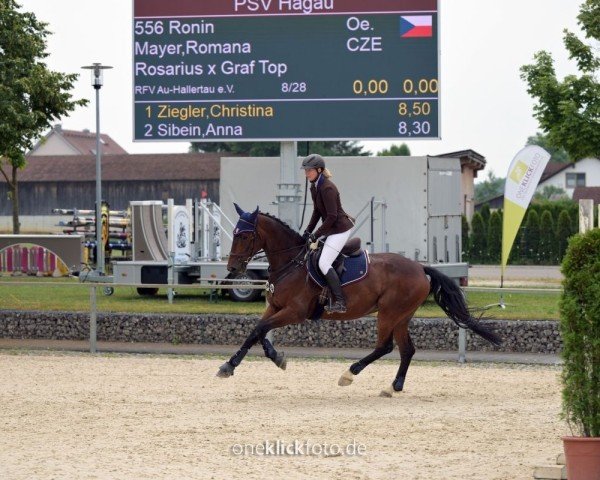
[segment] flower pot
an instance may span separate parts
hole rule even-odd
[[[563,437],[563,441],[566,463],[568,480],[600,480],[600,437]]]

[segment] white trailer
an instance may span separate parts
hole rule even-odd
[[[425,157],[331,157],[325,161],[334,174],[334,181],[339,188],[345,210],[357,219],[354,235],[360,237],[371,253],[394,252],[439,269],[465,286],[468,276],[468,265],[462,262],[461,217],[463,209],[460,161],[454,158]],[[188,202],[186,207],[176,207],[170,204],[168,218],[174,219],[177,213],[188,220],[169,221],[170,228],[164,231],[162,202],[132,202],[133,248],[133,262],[113,262],[114,284],[190,284],[201,278],[214,278],[216,283],[228,280],[226,262],[219,256],[231,249],[231,232],[237,216],[233,204],[238,202],[246,211],[259,207],[262,211],[277,215],[277,205],[273,200],[277,198],[280,158],[223,158],[221,162],[220,206]],[[268,278],[267,262],[254,261],[247,266],[247,279],[259,280]],[[167,253],[175,248],[175,241],[184,224],[190,244],[171,261]],[[259,290],[234,289],[229,293],[233,299],[243,301],[255,299],[261,294]],[[308,223],[312,209],[311,200],[308,194],[304,226]],[[153,294],[157,289],[141,287],[140,294]],[[173,278],[168,279],[169,265],[172,265]]]
[[[171,199],[166,205],[159,201],[141,201],[131,202],[132,235],[132,261],[116,261],[112,263],[113,270],[112,281],[115,285],[136,285],[139,295],[154,295],[159,290],[154,285],[172,286],[195,283],[204,278],[204,283],[212,282],[216,285],[225,283],[229,277],[226,261],[221,261],[220,238],[230,238],[234,226],[223,214],[217,205],[205,199],[198,201],[187,200],[186,206],[176,206]],[[236,276],[236,280],[265,280],[268,276],[268,262],[254,261],[249,263],[246,274]],[[232,299],[238,301],[253,301],[261,295],[260,289],[240,288],[226,289]],[[112,289],[108,288],[105,293],[112,294]],[[137,285],[153,285],[147,287]]]
[[[424,157],[329,157],[325,159],[341,194],[343,206],[350,215],[357,217],[355,236],[359,236],[371,252],[394,252],[439,269],[462,284],[466,284],[468,275],[468,265],[462,261],[461,217],[463,210],[463,199],[461,193],[461,170],[459,158]],[[230,218],[236,218],[233,201],[246,210],[251,210],[259,206],[262,211],[277,215],[277,205],[273,200],[278,193],[277,186],[280,174],[278,158],[221,158],[220,204],[224,214]],[[299,230],[305,227],[313,210],[309,193],[304,223]],[[223,238],[222,245],[223,251],[229,251],[231,243],[229,239]]]

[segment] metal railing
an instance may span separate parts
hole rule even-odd
[[[95,283],[45,282],[46,283],[21,281],[15,282],[0,282],[0,286],[36,286],[65,287],[90,288],[90,310],[89,337],[90,353],[97,353],[97,326],[98,310],[97,303],[98,289],[110,288],[114,288],[115,284],[111,283],[93,282]],[[192,289],[203,290],[238,289],[242,288],[247,289],[266,290],[268,285],[267,280],[232,279],[228,279],[226,284],[221,283],[217,284],[217,280],[213,278],[199,278],[198,283],[190,284],[129,284],[121,286],[136,288],[166,288],[171,291],[168,295],[172,295],[172,289]],[[267,338],[273,342],[272,331],[267,334]]]
[[[91,283],[47,282],[43,283],[30,281],[6,282],[0,281],[0,286],[32,286],[69,287],[90,288],[90,312],[89,337],[90,353],[97,353],[97,324],[98,312],[97,301],[98,289],[115,288],[115,283]],[[217,290],[222,289],[245,289],[266,290],[269,282],[265,280],[233,279],[228,279],[226,284],[216,282],[221,281],[213,278],[199,278],[198,283],[190,284],[136,284],[118,285],[123,287],[142,288],[167,288],[168,290],[179,289]],[[483,287],[461,287],[466,294],[470,292],[528,293],[562,293],[562,288]],[[466,330],[459,326],[457,359],[459,363],[465,363],[467,352]],[[489,305],[485,308],[496,306],[502,307],[502,298],[498,303]],[[266,336],[273,343],[272,330]],[[265,302],[268,307],[268,301],[265,297]]]

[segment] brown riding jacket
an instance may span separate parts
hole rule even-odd
[[[306,230],[312,233],[320,218],[323,222],[320,228],[313,234],[317,237],[345,232],[353,227],[354,223],[353,219],[342,209],[339,193],[334,183],[321,174],[316,181],[312,183],[310,189],[314,207],[312,216]]]

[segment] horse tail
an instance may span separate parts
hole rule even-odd
[[[502,338],[492,330],[479,322],[480,318],[473,317],[468,307],[463,293],[459,286],[450,278],[438,270],[430,267],[424,267],[424,271],[430,278],[430,293],[432,293],[436,302],[446,314],[450,318],[460,327],[471,330],[494,345],[499,346],[502,342]]]

